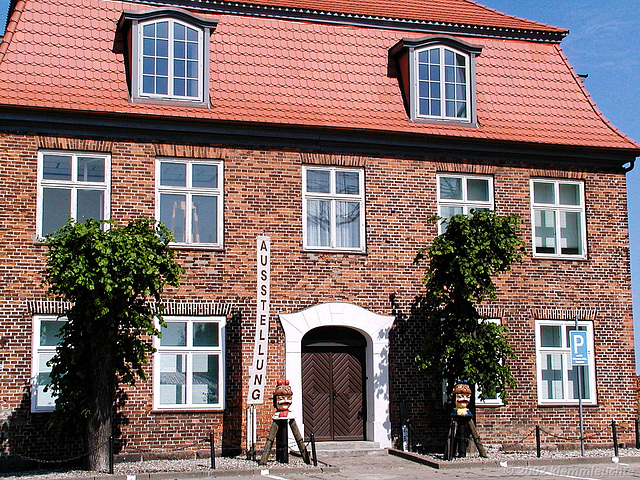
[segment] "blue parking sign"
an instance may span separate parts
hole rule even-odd
[[[587,331],[578,331],[574,330],[569,332],[570,337],[571,359],[571,365],[588,365],[587,340]]]

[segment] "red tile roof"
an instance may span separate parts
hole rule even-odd
[[[560,28],[508,15],[477,3],[471,0],[332,0],[264,0],[242,2],[246,4],[272,6],[323,12],[347,13],[360,16],[415,20],[440,23],[496,27],[500,28],[544,31],[551,32],[568,32]]]
[[[557,44],[489,38],[461,38],[467,42],[484,46],[477,60],[476,86],[478,127],[429,123],[412,123],[407,117],[397,79],[387,76],[388,50],[401,39],[422,34],[390,30],[299,22],[246,16],[197,14],[220,21],[210,40],[210,92],[212,108],[133,103],[129,101],[123,55],[112,52],[117,21],[124,10],[140,10],[148,7],[130,2],[92,0],[20,0],[22,15],[14,14],[12,27],[0,49],[7,52],[0,60],[0,105],[9,105],[137,115],[341,128],[501,141],[636,150],[640,147],[609,124],[594,105]]]

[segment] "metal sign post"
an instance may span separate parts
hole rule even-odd
[[[579,417],[581,455],[584,456],[584,437],[583,418],[582,399],[583,381],[582,374],[583,370],[582,366],[588,365],[587,336],[587,331],[578,331],[578,316],[575,319],[575,330],[569,332],[570,337],[571,359],[572,366],[577,366],[578,380]]]

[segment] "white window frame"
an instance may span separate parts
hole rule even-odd
[[[110,196],[111,174],[111,155],[103,153],[56,150],[40,150],[38,153],[38,177],[37,196],[36,221],[36,235],[39,240],[44,237],[42,229],[44,213],[44,196],[43,194],[44,188],[58,188],[71,190],[70,211],[70,218],[76,221],[78,212],[77,193],[81,190],[99,190],[104,192],[103,213],[103,220],[110,220]],[[44,155],[57,155],[71,157],[71,180],[56,180],[44,179]],[[77,173],[77,163],[79,157],[91,157],[102,158],[104,161],[104,182],[97,182],[79,181]]]
[[[475,402],[476,406],[485,407],[497,407],[505,405],[501,396],[497,395],[493,398],[487,398],[483,400],[480,399],[480,392],[476,385],[475,392]],[[481,319],[481,322],[485,322],[500,325],[502,324],[501,319],[497,318],[488,318],[484,319]]]
[[[471,122],[473,118],[474,103],[472,98],[473,58],[471,55],[460,50],[448,46],[435,44],[412,50],[412,55],[411,62],[412,80],[411,96],[413,117],[417,119],[425,119],[448,120],[458,122]],[[424,114],[420,112],[420,81],[429,81],[421,79],[420,74],[420,67],[419,56],[421,52],[433,50],[438,50],[440,55],[439,70],[439,93],[440,115]],[[445,52],[450,52],[456,55],[462,55],[465,59],[465,98],[466,116],[446,115],[446,103],[449,99],[446,98],[446,84],[452,82],[446,82],[445,71],[446,67],[445,62]]]
[[[569,381],[569,373],[572,369],[571,360],[571,352],[568,341],[568,331],[574,330],[576,320],[535,320],[535,339],[538,405],[578,405],[579,399],[569,398],[571,391]],[[548,354],[561,354],[562,388],[562,398],[552,399],[544,398],[543,369],[543,364]],[[597,399],[594,344],[593,321],[579,321],[577,326],[587,332],[588,375],[583,375],[583,382],[588,381],[590,398],[582,400],[583,405],[597,405]],[[541,326],[549,326],[560,327],[562,347],[541,347],[541,341],[542,337]]]
[[[186,335],[187,345],[183,347],[177,346],[162,346],[160,338],[154,337],[154,344],[155,350],[153,363],[153,410],[164,411],[169,410],[173,411],[180,410],[224,410],[225,406],[226,350],[226,318],[222,316],[164,316],[164,321],[168,323],[175,322],[185,322],[187,326]],[[219,359],[218,368],[218,402],[214,404],[198,404],[192,403],[192,388],[193,354],[217,354]],[[185,404],[160,404],[161,363],[160,356],[164,354],[181,354],[186,355],[185,377],[186,381]],[[211,346],[199,347],[191,345],[193,337],[193,323],[216,323],[218,327],[219,345],[215,347]],[[157,328],[161,329],[158,323]]]
[[[455,207],[462,208],[464,215],[469,215],[473,209],[483,209],[494,210],[494,185],[492,176],[484,175],[449,173],[440,173],[436,175],[438,207],[438,216],[442,217],[438,224],[439,228],[439,234],[444,233],[446,222],[442,213],[443,207]],[[441,178],[454,178],[462,180],[462,199],[441,199]],[[475,179],[488,181],[489,201],[472,201],[468,200],[468,181]]]
[[[208,66],[208,49],[205,49],[205,33],[203,28],[185,21],[167,16],[168,17],[154,18],[134,23],[133,63],[134,67],[133,77],[134,81],[133,87],[134,97],[141,98],[182,101],[203,103],[207,100],[205,94],[208,84],[207,70]],[[167,58],[168,64],[167,69],[168,85],[166,94],[154,93],[147,93],[143,91],[143,80],[144,70],[143,66],[144,56],[143,46],[144,40],[144,26],[168,21],[168,45]],[[178,95],[174,93],[175,65],[175,48],[174,27],[175,23],[198,31],[198,54],[197,63],[198,81],[197,94],[192,96],[186,95]]]
[[[212,160],[162,157],[156,160],[156,205],[155,218],[160,222],[161,206],[161,194],[168,194],[185,195],[187,205],[185,209],[185,242],[172,242],[171,245],[175,246],[222,249],[224,245],[224,170],[224,166],[222,160]],[[217,223],[216,228],[217,242],[198,242],[192,241],[193,222],[192,217],[193,195],[217,197]],[[161,166],[163,162],[186,164],[186,186],[161,186]],[[217,166],[217,188],[192,187],[192,165],[200,165]],[[171,225],[164,225],[170,229]]]
[[[533,178],[530,181],[531,219],[532,249],[534,258],[550,258],[583,259],[587,259],[587,235],[586,222],[585,191],[584,182],[565,179]],[[536,211],[549,211],[554,212],[555,222],[555,246],[554,244],[555,253],[547,253],[537,252],[536,237]],[[568,253],[562,253],[562,232],[561,213],[579,213],[580,217],[580,243],[581,253],[572,254]],[[534,186],[537,182],[554,184],[554,204],[535,203]],[[577,185],[579,189],[580,205],[566,205],[560,204],[560,200],[559,189],[561,184]]]
[[[306,165],[303,168],[303,200],[302,205],[303,227],[303,246],[304,250],[327,251],[364,252],[366,243],[365,236],[365,173],[363,168],[334,167],[328,166]],[[360,208],[359,228],[360,244],[358,248],[348,247],[337,247],[336,229],[336,203],[340,201],[359,202]],[[307,204],[309,200],[327,200],[331,202],[330,225],[330,245],[326,246],[317,246],[309,245],[308,240],[308,220],[307,213],[308,209]],[[336,172],[354,172],[359,174],[359,194],[355,195],[336,193]],[[330,193],[307,192],[307,172],[314,170],[330,172]]]
[[[39,391],[42,386],[38,384],[38,377],[41,372],[40,367],[40,356],[43,355],[49,357],[53,356],[56,351],[57,345],[49,346],[44,346],[40,344],[41,325],[43,321],[56,321],[62,324],[66,322],[66,318],[55,315],[34,315],[32,325],[32,345],[31,368],[31,412],[35,413],[44,412],[52,412],[55,407],[55,403],[40,405],[40,393]],[[52,397],[52,401],[55,402],[55,397]]]

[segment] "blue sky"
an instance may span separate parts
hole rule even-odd
[[[482,0],[479,2],[499,11],[569,29],[571,34],[560,44],[578,74],[589,74],[585,84],[592,98],[608,119],[623,132],[635,140],[640,142],[640,0]],[[628,183],[632,270],[636,332],[636,351],[640,353],[640,210],[640,161],[627,176]],[[0,24],[4,22],[10,0],[0,0]],[[640,370],[640,355],[636,354],[636,368]]]

